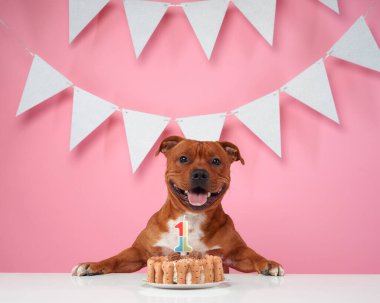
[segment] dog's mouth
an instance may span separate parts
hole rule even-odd
[[[218,192],[208,192],[204,189],[200,187],[193,188],[189,190],[184,190],[178,187],[174,182],[170,181],[170,185],[174,192],[180,199],[182,203],[194,210],[202,210],[207,208],[213,204],[225,191],[225,186],[222,186]]]

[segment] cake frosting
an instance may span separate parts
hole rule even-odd
[[[147,274],[147,280],[149,283],[170,284],[200,284],[224,281],[224,277],[222,260],[219,256],[206,255],[203,257],[198,253],[194,253],[185,256],[175,253],[173,253],[167,256],[157,256],[149,258],[147,262],[148,271]]]

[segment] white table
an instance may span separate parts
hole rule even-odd
[[[143,285],[142,281],[146,275],[141,273],[129,274],[112,274],[100,276],[84,277],[72,277],[68,274],[29,274],[1,273],[0,278],[0,302],[66,302],[121,302],[125,303],[142,302],[163,303],[178,302],[182,303],[193,302],[221,303],[226,302],[238,303],[243,302],[324,302],[360,302],[365,303],[380,302],[380,275],[287,275],[283,277],[269,277],[251,274],[230,274],[225,276],[229,282],[214,288],[193,290],[172,290],[158,289]]]

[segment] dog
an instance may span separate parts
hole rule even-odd
[[[233,162],[239,161],[244,165],[244,161],[237,146],[229,142],[211,142],[190,140],[177,136],[171,136],[162,141],[156,155],[163,153],[167,159],[167,166],[165,177],[168,193],[167,199],[162,208],[150,218],[145,229],[140,233],[131,247],[126,249],[117,255],[99,262],[89,262],[78,264],[72,271],[72,275],[83,276],[113,273],[130,273],[145,267],[149,258],[156,255],[168,255],[178,243],[178,230],[174,227],[185,215],[189,225],[188,240],[194,251],[216,255],[222,258],[224,271],[228,273],[230,267],[243,273],[256,272],[264,275],[279,276],[284,275],[284,269],[279,263],[266,259],[247,246],[235,228],[232,220],[224,211],[221,204],[223,197],[230,185],[230,167]]]

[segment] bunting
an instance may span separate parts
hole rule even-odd
[[[339,124],[339,120],[337,114],[328,78],[323,59],[321,59],[315,63],[290,81],[284,87],[284,92],[300,101],[315,110]]]
[[[153,33],[167,10],[169,6],[168,3],[151,1],[131,0],[124,0],[124,5],[125,11],[127,18],[136,58],[138,58]]]
[[[107,4],[110,0],[69,0],[69,42],[71,43],[78,35],[90,22]]]
[[[339,9],[338,0],[319,0],[319,2],[320,2],[331,9],[332,10],[338,14],[339,14]]]
[[[264,38],[272,47],[273,44],[274,26],[275,20],[276,4],[276,0],[233,0],[234,5],[237,7],[248,20]]]
[[[208,141],[217,141],[220,137],[226,117],[232,114],[245,125],[264,143],[275,153],[280,157],[282,156],[281,147],[280,102],[280,93],[284,92],[328,118],[339,124],[339,120],[326,69],[324,62],[330,55],[380,72],[380,52],[375,40],[363,17],[360,17],[355,23],[333,46],[327,53],[325,57],[317,61],[280,88],[274,92],[242,106],[228,113],[221,113],[178,118],[176,120],[185,137],[190,139]],[[135,172],[169,123],[170,118],[162,116],[120,108],[116,105],[100,98],[80,88],[74,86],[72,121],[70,144],[70,151],[81,142],[116,111],[122,112],[133,172]],[[73,85],[70,81],[37,55],[34,55],[16,116],[48,99],[54,95]],[[125,0],[129,2],[137,0]]]
[[[380,72],[380,50],[363,16],[361,16],[347,32],[334,44],[329,53],[332,56],[364,67]]]
[[[280,118],[279,95],[279,91],[276,91],[247,104],[232,111],[233,114],[244,124],[275,153],[281,158],[281,137]]]
[[[218,141],[225,121],[226,113],[219,113],[217,114],[204,115],[181,118],[176,119],[176,120],[184,135],[188,139],[203,141]]]
[[[74,87],[73,103],[72,122],[71,130],[70,149],[71,151],[76,146],[117,110],[117,106],[90,93],[77,87]]]
[[[229,0],[208,0],[210,1],[189,2],[183,4],[183,9],[208,59],[210,59],[218,34],[224,18],[226,13],[227,7],[229,3]]]
[[[123,0],[125,10],[136,58],[138,58],[169,7],[182,7],[208,59],[210,60],[214,46],[230,1],[232,1],[238,9],[271,46],[273,46],[273,41],[277,0],[207,0],[187,2],[176,4],[158,1],[130,0]],[[108,4],[109,0],[69,0],[69,42],[71,43],[77,36],[106,5]],[[323,4],[339,14],[339,7],[338,0],[318,0]]]
[[[210,0],[187,2],[179,4],[173,4],[165,2],[134,0],[123,0],[125,11],[127,17],[133,45],[137,59],[138,58],[169,7],[181,7],[186,15],[193,30],[207,58],[210,60],[217,38],[225,16],[230,0]],[[274,26],[275,20],[276,0],[233,0],[234,3],[242,13],[264,38],[270,45],[273,45]]]
[[[62,91],[69,87],[73,85],[71,82],[56,70],[45,61],[37,55],[34,55],[33,59],[18,109],[16,115],[20,115],[22,113],[39,104]]]
[[[122,110],[129,151],[133,173],[135,172],[142,162],[166,127],[170,120],[169,117],[160,116],[126,109]]]

